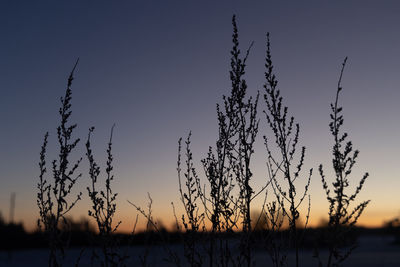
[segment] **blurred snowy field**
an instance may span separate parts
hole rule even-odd
[[[353,266],[361,266],[365,267],[380,266],[384,266],[391,267],[400,266],[400,246],[391,244],[393,239],[389,237],[371,236],[363,236],[358,239],[358,246],[351,256],[345,262],[342,266],[348,267]],[[35,267],[36,266],[47,266],[48,251],[44,249],[34,249],[30,250],[23,250],[10,252],[0,251],[0,266],[14,267],[27,266]],[[161,246],[153,246],[149,247],[141,246],[134,246],[130,247],[122,247],[121,251],[130,257],[127,261],[127,266],[141,266],[140,257],[144,255],[148,250],[147,262],[149,266],[175,266],[163,260],[168,256],[165,248]],[[271,261],[267,252],[260,249],[254,251],[255,266],[271,266]],[[66,251],[66,257],[64,262],[64,266],[75,266],[76,261],[82,250],[81,248],[71,248]],[[301,253],[301,266],[318,266],[318,262],[313,256],[313,250],[303,250]],[[92,248],[85,248],[78,266],[91,266],[91,262]],[[183,259],[183,245],[170,245],[169,248],[176,253]],[[294,262],[295,252],[289,252],[288,257],[289,267]],[[327,250],[320,250],[321,259],[327,259]],[[206,253],[204,259],[206,261]]]

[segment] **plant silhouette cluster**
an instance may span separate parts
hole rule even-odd
[[[53,183],[46,179],[45,175],[47,171],[45,159],[49,133],[45,133],[44,142],[41,148],[39,165],[40,173],[39,178],[37,200],[40,218],[38,222],[39,228],[43,227],[48,237],[50,250],[49,259],[49,266],[61,266],[65,255],[65,249],[68,245],[70,239],[73,232],[71,221],[66,218],[67,214],[76,204],[81,198],[83,192],[79,192],[77,196],[73,201],[69,200],[69,196],[72,192],[73,187],[82,174],[74,174],[82,161],[82,157],[70,168],[70,161],[71,153],[78,144],[80,139],[73,139],[72,134],[77,125],[76,124],[68,125],[68,121],[71,115],[72,84],[74,71],[79,61],[77,61],[69,77],[65,97],[61,98],[61,107],[59,111],[61,118],[61,122],[57,129],[57,134],[59,146],[59,156],[58,160],[53,160],[52,164],[53,178]],[[111,151],[112,147],[112,142],[113,126],[111,132],[107,150],[105,190],[98,190],[97,185],[100,168],[95,161],[91,147],[90,138],[94,128],[90,128],[86,145],[87,152],[86,153],[89,163],[89,177],[91,182],[91,186],[87,187],[89,197],[92,202],[92,209],[88,211],[89,216],[95,219],[99,236],[101,237],[100,242],[96,239],[101,245],[103,256],[100,262],[102,266],[121,266],[126,258],[118,252],[117,247],[118,243],[115,236],[116,231],[121,222],[113,226],[113,220],[116,210],[116,201],[117,193],[112,192],[111,183],[114,179],[112,162],[113,158]],[[94,251],[94,258],[100,258]]]
[[[131,236],[139,237],[148,246],[140,258],[141,266],[149,266],[150,245],[161,243],[167,254],[167,262],[177,266],[251,266],[255,265],[254,249],[261,244],[270,257],[273,266],[301,266],[301,251],[311,209],[311,199],[309,189],[313,170],[304,173],[306,147],[300,147],[300,126],[289,113],[280,91],[272,62],[270,38],[267,33],[265,63],[264,104],[265,123],[270,133],[263,136],[266,152],[267,175],[262,187],[257,189],[252,185],[253,173],[252,165],[260,120],[257,111],[259,107],[259,91],[255,97],[249,96],[245,75],[247,62],[253,42],[243,54],[239,47],[239,38],[236,17],[232,17],[233,33],[229,75],[231,84],[230,94],[222,97],[222,104],[216,104],[218,135],[214,146],[210,146],[206,155],[200,162],[204,172],[204,180],[196,170],[191,145],[191,131],[184,141],[180,137],[178,144],[177,172],[179,195],[185,212],[178,218],[172,202],[177,229],[183,243],[183,259],[168,246],[168,237],[164,228],[154,220],[152,212],[153,201],[148,193],[149,201],[146,210],[128,201],[147,220],[146,231],[140,235],[135,233],[138,216]],[[69,77],[65,96],[61,100],[62,105],[60,109],[61,122],[57,129],[59,148],[59,159],[52,162],[53,182],[46,179],[46,150],[49,136],[46,132],[40,154],[37,202],[40,216],[39,224],[48,236],[50,251],[49,266],[60,266],[64,257],[64,249],[68,242],[64,227],[69,225],[66,215],[81,198],[81,192],[71,201],[72,189],[82,174],[75,175],[81,159],[70,167],[70,155],[80,141],[71,137],[76,124],[69,125],[68,121],[71,114],[71,86],[76,63]],[[359,152],[353,150],[351,142],[347,141],[347,133],[341,134],[339,129],[343,124],[342,108],[338,106],[339,94],[342,90],[341,83],[345,60],[340,74],[335,102],[331,106],[332,112],[329,127],[334,139],[333,156],[334,181],[330,187],[320,164],[319,171],[329,204],[329,237],[326,241],[329,251],[327,266],[338,266],[353,252],[354,245],[348,250],[343,249],[344,241],[369,203],[364,201],[352,208],[351,205],[362,189],[369,173],[364,175],[353,193],[349,194],[346,190],[349,185],[349,177]],[[119,243],[116,232],[121,222],[114,222],[117,206],[117,194],[112,188],[114,180],[112,147],[113,125],[107,148],[107,159],[105,169],[105,183],[101,190],[99,185],[100,167],[95,161],[91,141],[94,127],[89,129],[86,145],[86,155],[88,160],[90,185],[86,188],[92,205],[88,213],[96,223],[102,255],[94,253],[92,263],[98,263],[102,266],[124,266],[127,257],[119,252]],[[264,193],[264,200],[260,213],[255,216],[253,201]],[[295,250],[294,262],[288,262],[289,249]],[[269,200],[268,189],[272,190],[272,200]],[[323,265],[317,251],[318,264]],[[305,218],[304,226],[299,220]],[[301,215],[303,205],[306,211]]]
[[[223,106],[217,105],[218,137],[215,148],[210,147],[206,157],[202,162],[207,183],[204,185],[195,169],[193,157],[190,147],[191,132],[185,142],[185,169],[182,177],[182,138],[178,143],[178,172],[179,190],[185,213],[181,218],[187,238],[184,249],[186,258],[191,266],[207,265],[212,266],[251,266],[255,262],[251,253],[254,249],[254,241],[252,237],[256,231],[264,230],[263,241],[266,249],[270,255],[273,266],[286,266],[288,249],[295,249],[295,261],[290,265],[301,266],[300,252],[311,209],[311,199],[309,191],[313,169],[303,174],[306,147],[299,147],[300,126],[288,112],[288,108],[284,104],[273,69],[269,34],[267,34],[267,46],[265,62],[265,70],[264,100],[266,108],[264,112],[266,121],[273,137],[264,136],[267,157],[268,179],[260,190],[253,189],[250,183],[253,174],[251,170],[251,158],[254,152],[254,145],[258,131],[259,120],[257,116],[258,92],[254,100],[250,96],[246,101],[247,85],[244,77],[246,63],[252,44],[241,59],[240,54],[236,21],[234,16],[232,21],[233,27],[233,47],[231,51],[231,65],[230,76],[232,89],[230,96],[223,96]],[[337,222],[354,224],[369,202],[364,202],[350,212],[348,203],[337,208],[338,198],[329,198],[331,204],[329,210],[331,225],[335,229],[332,235],[340,228],[335,226],[336,210],[346,215]],[[258,217],[251,218],[251,201],[268,187],[272,189],[274,200],[267,202],[267,191],[261,213]],[[234,248],[226,236],[221,239],[219,233],[227,233],[241,230],[242,236],[238,248]],[[205,231],[206,221],[211,225],[209,240],[200,240],[193,237],[196,231]],[[342,244],[338,235],[333,239],[329,248],[333,256],[339,257],[337,251]],[[336,153],[336,163],[341,156],[352,167],[358,152],[350,159],[345,159],[351,151],[351,144],[346,147],[345,155]],[[361,181],[354,195],[348,197],[342,194],[338,202],[352,201],[361,190],[367,175]],[[205,246],[208,257],[208,264],[199,254],[198,246]],[[306,210],[304,224],[300,222],[300,209],[304,202]],[[342,169],[343,174],[349,175],[349,169]],[[331,123],[331,129],[337,127],[336,123]],[[348,186],[348,181],[343,180],[342,185]],[[303,183],[300,189],[298,184],[302,179]],[[323,187],[327,186],[323,177]],[[342,166],[343,162],[335,165]],[[335,112],[341,112],[338,108]]]

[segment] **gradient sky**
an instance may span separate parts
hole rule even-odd
[[[15,219],[32,229],[38,216],[36,201],[39,153],[44,133],[50,131],[48,163],[56,156],[56,128],[58,124],[59,99],[65,92],[66,79],[76,59],[80,58],[73,85],[72,121],[79,125],[74,135],[83,139],[73,157],[84,156],[84,144],[89,126],[96,126],[93,142],[96,158],[104,167],[106,146],[111,125],[116,122],[113,151],[115,159],[115,190],[118,194],[118,217],[123,221],[122,229],[127,230],[133,226],[136,212],[126,199],[145,207],[148,191],[152,194],[154,214],[168,225],[172,217],[171,200],[179,208],[176,168],[178,138],[192,130],[193,152],[197,162],[206,155],[208,146],[215,143],[217,132],[215,105],[230,91],[229,70],[232,27],[230,18],[236,13],[242,50],[255,40],[249,59],[246,77],[250,95],[262,90],[266,33],[271,32],[272,55],[284,102],[301,126],[301,144],[307,146],[306,167],[315,169],[311,187],[311,223],[316,225],[328,209],[317,168],[321,162],[330,174],[332,138],[329,134],[329,104],[333,101],[341,63],[345,56],[349,57],[344,76],[341,103],[344,108],[345,128],[360,154],[352,179],[358,181],[366,170],[371,174],[358,200],[372,199],[360,221],[364,225],[376,226],[400,214],[399,139],[400,87],[400,3],[396,1],[301,1],[215,1],[9,1],[0,2],[0,87],[0,137],[0,212],[8,219],[10,193],[17,192]],[[259,138],[254,159],[253,187],[261,187],[266,180],[265,149],[260,137],[270,134],[265,119],[261,117]],[[75,217],[86,216],[89,206],[86,187],[89,183],[86,158],[80,169],[83,175],[76,188],[86,195],[71,214]],[[266,105],[261,101],[259,115]],[[197,171],[204,177],[201,168]]]

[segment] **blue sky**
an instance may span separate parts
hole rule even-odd
[[[80,58],[73,85],[72,120],[78,124],[76,136],[83,139],[73,157],[84,156],[84,143],[89,126],[96,126],[93,143],[98,162],[105,162],[105,150],[111,126],[115,123],[114,148],[116,178],[115,189],[119,194],[120,215],[126,230],[134,220],[134,210],[125,200],[145,205],[147,191],[153,195],[155,214],[161,217],[171,216],[170,201],[178,202],[176,167],[178,139],[192,129],[194,157],[198,161],[205,156],[208,146],[214,144],[217,134],[215,106],[224,94],[230,94],[229,63],[233,14],[237,15],[241,46],[244,51],[252,40],[256,42],[249,57],[246,77],[251,95],[262,92],[266,33],[270,31],[274,64],[285,103],[301,126],[301,143],[307,147],[306,166],[316,170],[320,162],[330,169],[332,139],[329,135],[329,105],[333,100],[341,63],[345,56],[349,57],[343,80],[344,91],[340,102],[344,106],[345,128],[354,144],[361,152],[353,178],[358,180],[366,170],[371,173],[360,199],[372,199],[365,213],[365,223],[376,224],[399,214],[399,196],[396,189],[400,186],[398,159],[400,128],[398,121],[399,105],[400,36],[398,32],[400,5],[397,1],[307,1],[300,3],[292,1],[122,1],[3,1],[0,5],[0,31],[2,35],[0,46],[0,120],[1,124],[0,153],[0,210],[7,219],[10,193],[17,192],[16,218],[31,226],[38,214],[35,200],[40,146],[45,132],[50,131],[49,162],[56,154],[56,129],[58,122],[59,99],[64,93],[67,77],[76,59]],[[260,137],[270,134],[265,120],[261,115],[260,132],[254,163],[255,172],[254,185],[261,186],[266,180],[265,151]],[[315,224],[327,211],[319,175],[315,172],[312,182],[311,197],[316,204],[311,208]],[[88,183],[86,159],[79,170],[84,174],[76,189],[85,192]],[[87,196],[72,213],[76,217],[86,215],[88,206]],[[259,114],[266,107],[261,101]]]

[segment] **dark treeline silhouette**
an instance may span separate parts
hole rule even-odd
[[[32,232],[26,231],[22,223],[6,223],[0,219],[0,250],[12,250],[42,248],[50,248],[47,239],[46,234],[38,229]],[[131,233],[114,233],[115,237],[119,240],[119,245],[124,246],[141,246],[150,244],[155,245],[165,242],[169,244],[183,244],[186,237],[191,234],[169,230],[162,228],[157,231],[153,230],[149,231],[139,231],[132,235]],[[68,218],[68,228],[62,225],[60,227],[60,231],[69,238],[69,247],[102,247],[102,237],[96,230],[93,224],[90,223],[88,219],[73,220]],[[352,243],[360,236],[368,235],[385,236],[395,236],[394,245],[400,245],[400,220],[397,218],[384,223],[383,227],[375,228],[355,227],[351,233],[342,242],[338,247],[345,247]],[[329,244],[325,241],[330,234],[328,226],[321,225],[320,227],[314,228],[308,228],[304,236],[303,247],[313,249],[317,242],[320,248],[327,248]],[[255,243],[255,247],[261,246],[263,241],[262,236],[266,234],[265,229],[258,229],[255,227],[254,231]],[[236,232],[226,233],[218,233],[221,238],[234,240],[241,237],[242,232]],[[206,238],[210,236],[211,232],[198,232],[199,238]],[[290,230],[282,230],[282,236],[289,238]],[[298,231],[302,233],[303,229]]]

